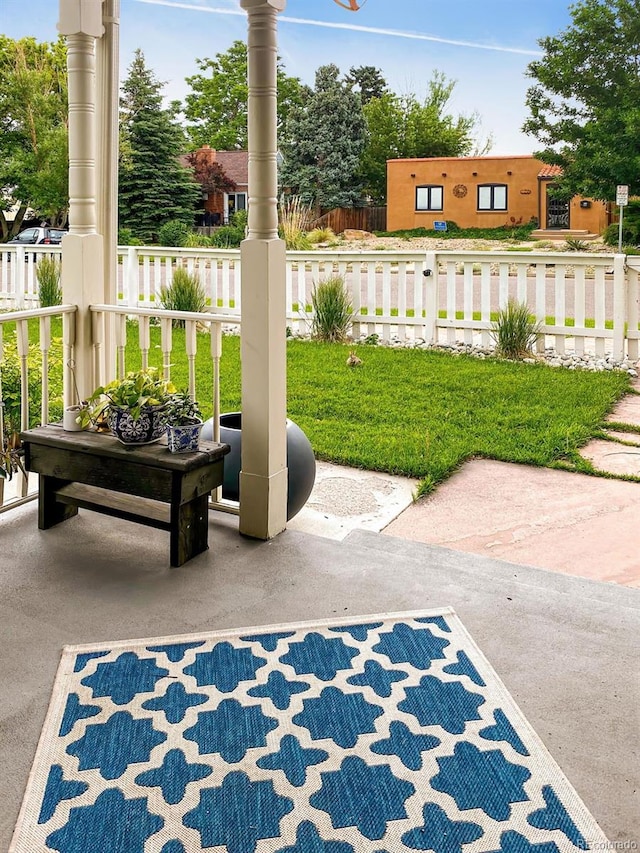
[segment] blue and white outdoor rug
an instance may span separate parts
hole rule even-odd
[[[65,648],[10,853],[195,853],[394,853],[429,850],[439,853],[552,853],[602,847],[607,840],[452,610],[442,610],[124,642]]]

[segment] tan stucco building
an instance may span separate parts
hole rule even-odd
[[[495,227],[529,223],[534,218],[542,230],[582,232],[599,235],[610,222],[609,207],[601,202],[575,196],[570,202],[555,201],[547,192],[560,172],[559,167],[547,165],[531,155],[518,156],[449,157],[389,160],[387,164],[387,228],[391,231],[423,227],[432,230],[436,221],[452,221],[461,227]]]

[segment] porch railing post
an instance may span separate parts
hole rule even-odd
[[[627,297],[628,279],[625,267],[625,256],[617,253],[614,257],[613,274],[613,358],[621,362],[625,354],[625,349],[627,314]]]
[[[425,258],[425,265],[423,274],[425,278],[426,297],[425,302],[425,309],[424,336],[426,343],[432,344],[437,343],[438,296],[438,260],[435,252],[427,252]]]

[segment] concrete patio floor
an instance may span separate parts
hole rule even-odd
[[[640,696],[638,686],[640,596],[636,590],[509,563],[365,531],[352,531],[340,542],[290,529],[269,543],[246,540],[238,535],[236,518],[215,513],[210,518],[210,550],[176,570],[168,569],[168,534],[83,511],[78,517],[46,532],[38,531],[36,504],[28,504],[0,517],[2,552],[0,568],[0,850],[8,846],[48,703],[61,648],[66,644],[163,635],[309,619],[453,606],[611,842],[640,843],[640,766],[638,746]]]

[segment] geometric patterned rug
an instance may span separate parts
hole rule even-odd
[[[452,609],[396,614],[72,647],[65,647],[10,853],[195,853],[393,853],[428,850],[438,853],[547,853],[603,848],[607,840]]]

